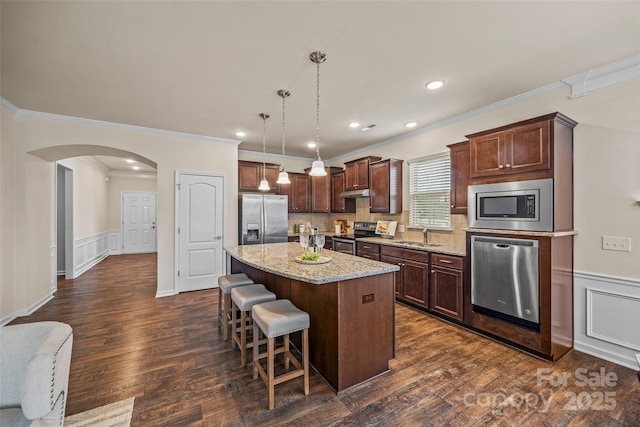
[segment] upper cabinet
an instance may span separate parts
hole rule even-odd
[[[493,182],[515,179],[507,177],[516,174],[522,174],[523,179],[539,179],[553,177],[554,138],[562,137],[568,133],[560,128],[568,129],[570,134],[576,122],[559,113],[554,113],[544,116],[486,131],[468,135],[470,143],[470,176],[472,180],[480,178],[491,177]]]
[[[402,160],[390,159],[369,164],[370,211],[372,213],[382,213],[397,214],[402,213]]]
[[[336,213],[356,213],[356,208],[355,199],[340,197],[340,194],[345,191],[345,170],[341,170],[331,174],[332,201],[331,208],[331,212]]]
[[[291,184],[278,185],[280,194],[287,195],[288,197],[288,211],[292,213],[306,213],[310,212],[311,188],[311,180],[309,175],[301,173],[290,173],[288,173]]]
[[[346,179],[345,190],[360,190],[369,188],[369,164],[381,160],[382,157],[370,156],[363,158],[344,163],[345,165],[345,175]]]
[[[238,161],[238,192],[249,191],[258,191],[258,188],[263,176],[263,163],[246,161]],[[278,186],[276,183],[279,172],[279,165],[267,163],[265,166],[265,175],[270,187],[270,192],[276,192]]]
[[[450,211],[451,214],[467,214],[467,188],[469,184],[470,174],[470,158],[469,141],[466,141],[449,145],[450,153],[451,184],[450,195],[451,206]]]
[[[314,176],[310,177],[311,185],[311,207],[310,212],[315,213],[328,213],[331,211],[332,193],[331,177],[333,172],[337,172],[342,169],[335,167],[326,167],[327,176]],[[310,168],[305,170],[308,174]]]

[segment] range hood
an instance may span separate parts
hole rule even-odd
[[[360,190],[351,190],[340,193],[339,197],[344,198],[352,198],[369,197],[370,193],[369,189],[362,189]]]

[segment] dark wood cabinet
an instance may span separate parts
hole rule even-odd
[[[345,186],[346,190],[360,190],[369,188],[369,164],[373,162],[381,160],[381,157],[370,156],[345,163]]]
[[[288,195],[288,210],[292,213],[308,213],[310,210],[311,182],[310,178],[308,175],[300,173],[289,173],[290,184],[278,185],[280,194]]]
[[[396,298],[402,301],[411,303],[423,308],[428,308],[429,270],[429,252],[417,251],[382,245],[380,249],[380,261],[397,265],[401,268],[396,274]]]
[[[259,162],[242,161],[238,161],[238,191],[242,192],[245,191],[258,191],[258,188],[263,176],[263,164]],[[279,173],[280,165],[268,163],[265,166],[265,175],[270,187],[270,192],[276,192],[278,188],[276,183]]]
[[[450,152],[450,168],[451,180],[450,201],[451,203],[450,214],[467,214],[467,192],[470,176],[470,146],[469,141],[464,141],[459,143],[448,145]]]
[[[356,206],[355,199],[346,198],[340,197],[340,194],[344,192],[346,188],[345,185],[345,170],[340,170],[342,171],[332,173],[331,176],[332,201],[331,208],[331,212],[336,213],[356,213]]]
[[[357,256],[378,261],[380,260],[380,245],[372,243],[356,241],[356,252]]]
[[[391,159],[375,162],[369,165],[370,210],[371,213],[381,213],[398,214],[402,213],[402,160]]]
[[[327,175],[325,176],[314,176],[310,177],[311,185],[311,207],[310,212],[315,213],[328,213],[331,211],[332,195],[332,180],[331,182],[332,173],[340,171],[342,169],[335,167],[326,167]],[[307,174],[310,168],[305,170]]]
[[[513,174],[521,174],[522,179],[539,179],[553,177],[553,161],[556,138],[572,140],[571,134],[576,122],[559,113],[554,113],[548,115],[473,134],[468,136],[470,143],[470,176],[472,180],[483,178],[494,178],[492,182],[518,179]]]
[[[429,308],[434,311],[459,321],[463,321],[463,285],[464,281],[463,268],[463,258],[455,256],[431,253],[431,274],[429,288]]]
[[[521,325],[475,310],[471,302],[470,271],[465,271],[464,296],[464,323],[476,330],[498,338],[505,342],[515,345],[546,359],[556,361],[566,354],[573,346],[573,235],[545,237],[538,235],[518,234],[518,238],[537,240],[539,245],[539,328],[535,329]],[[467,253],[471,253],[471,238],[475,235],[495,237],[511,237],[513,234],[504,234],[468,232],[467,237]]]

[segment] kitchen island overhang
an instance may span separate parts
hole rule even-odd
[[[297,263],[294,258],[303,252],[298,242],[260,245],[236,246],[227,246],[227,272],[247,274],[256,283],[262,283],[280,299],[285,298],[310,315],[311,325],[309,332],[310,350],[310,362],[335,390],[339,392],[379,375],[389,370],[389,360],[395,356],[395,272],[400,271],[398,266],[326,250],[322,255],[331,257],[331,262],[324,264],[310,265]]]

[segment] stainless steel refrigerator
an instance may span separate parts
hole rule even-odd
[[[238,242],[243,245],[288,242],[288,195],[254,194],[247,193],[239,195],[239,235]]]

